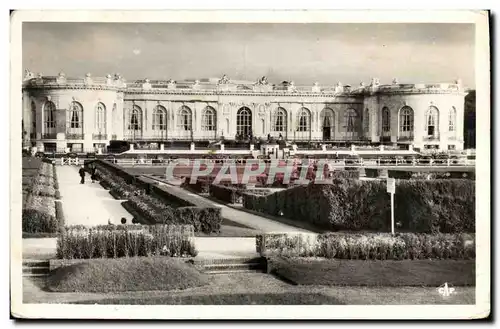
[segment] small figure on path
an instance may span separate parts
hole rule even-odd
[[[84,184],[85,178],[85,170],[83,165],[82,165],[79,171],[79,174],[81,178],[80,184]]]
[[[97,179],[96,175],[97,171],[97,169],[95,165],[92,165],[90,169],[92,183],[94,183]]]

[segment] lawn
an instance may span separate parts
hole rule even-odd
[[[78,302],[74,304],[106,304],[129,305],[339,305],[343,304],[337,298],[319,293],[298,293],[272,293],[242,294],[241,293],[229,294],[197,295],[167,296],[150,298],[129,298],[107,299]]]
[[[205,285],[209,283],[206,276],[187,264],[181,259],[175,259],[164,257],[135,257],[133,258],[111,259],[94,259],[81,263],[59,268],[51,272],[48,281],[47,287],[49,291],[58,292],[112,292],[135,291],[149,291],[160,290],[164,291],[185,289]]]
[[[268,261],[271,265],[271,272],[288,282],[299,285],[357,286],[372,286],[376,287],[389,286],[425,286],[438,287],[446,282],[455,286],[475,286],[475,260],[385,260],[381,261],[363,260],[337,260],[294,258],[275,258]]]

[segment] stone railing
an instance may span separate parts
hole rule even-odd
[[[100,133],[98,134],[93,134],[92,137],[93,140],[106,140],[108,136],[109,135],[105,134]]]

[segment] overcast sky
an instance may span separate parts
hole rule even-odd
[[[379,77],[382,83],[390,83],[396,76],[401,83],[438,82],[451,82],[460,77],[467,87],[474,87],[474,25],[470,24],[235,24],[167,23],[155,24],[113,23],[23,23],[23,68],[46,75],[57,75],[62,69],[67,76],[82,77],[89,71],[93,76],[104,76],[109,73],[119,73],[128,81],[145,78],[181,80],[195,78],[219,77],[226,73],[229,78],[251,80],[266,75],[273,84],[285,80],[293,80],[298,85],[311,85],[316,81],[323,85],[332,85],[340,81],[344,84],[358,85],[362,81],[368,83],[371,77]]]

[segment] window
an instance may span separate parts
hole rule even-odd
[[[364,126],[364,130],[365,132],[369,132],[370,122],[370,117],[369,109],[365,109],[365,114],[363,120]]]
[[[55,114],[56,108],[54,103],[50,101],[49,101],[47,102],[46,102],[43,109],[44,115],[44,127],[47,128],[54,128],[56,127],[55,122]]]
[[[81,104],[75,101],[71,103],[69,113],[69,128],[74,128],[78,129],[83,128],[83,108]]]
[[[246,107],[243,107],[238,110],[237,115],[237,134],[241,136],[246,137],[252,133],[252,114],[250,109]]]
[[[302,132],[306,132],[310,131],[311,116],[310,111],[306,108],[301,108],[298,113],[298,124],[297,131]]]
[[[355,132],[356,130],[356,120],[357,114],[355,110],[353,109],[348,109],[345,114],[345,120],[346,128],[347,132]]]
[[[203,112],[202,117],[202,127],[201,127],[203,131],[215,131],[216,129],[216,110],[211,107],[206,107]]]
[[[400,136],[404,137],[408,137],[413,136],[414,115],[413,110],[413,109],[407,106],[404,106],[400,111]]]
[[[382,110],[382,132],[390,132],[390,110],[386,107],[385,106]]]
[[[167,112],[164,106],[159,105],[158,104],[153,111],[153,118],[152,129],[158,131],[156,130],[162,131],[167,130]]]
[[[96,107],[96,129],[98,133],[105,133],[106,131],[106,109],[104,104],[100,102],[99,102]]]
[[[455,107],[452,107],[449,112],[448,120],[449,124],[448,123],[449,130],[450,132],[454,132],[456,129],[456,111]]]
[[[274,115],[273,124],[273,131],[280,132],[285,132],[287,129],[287,114],[285,109],[280,107],[275,111]]]
[[[439,132],[439,112],[437,108],[433,106],[432,106],[427,110],[426,115],[426,127],[427,135],[433,137],[437,137]]]
[[[335,130],[335,114],[332,109],[328,108],[326,108],[321,111],[320,116],[320,122],[322,126],[323,138],[323,140],[330,140],[334,138]]]
[[[131,130],[136,131],[141,130],[142,124],[141,126],[142,120],[142,113],[141,109],[137,106],[134,106],[130,112],[129,119],[129,124],[128,129]]]
[[[448,150],[455,150],[456,148],[456,146],[454,145],[448,145]]]
[[[182,106],[178,113],[178,129],[182,131],[192,131],[192,114],[191,109],[186,106]]]

